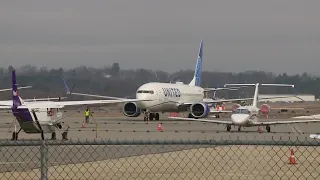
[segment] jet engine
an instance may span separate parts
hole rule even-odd
[[[141,112],[136,103],[134,102],[128,102],[124,104],[123,109],[123,114],[128,117],[138,117],[141,113]]]
[[[270,105],[266,104],[262,104],[260,107],[260,112],[264,114],[268,114],[269,113],[271,109]]]
[[[194,103],[196,104],[192,104],[190,108],[190,114],[195,118],[204,118],[208,116],[210,112],[210,110],[209,106],[205,103]]]
[[[234,105],[233,105],[231,109],[232,109],[232,112],[234,112],[240,107],[242,106],[240,104],[236,104]]]

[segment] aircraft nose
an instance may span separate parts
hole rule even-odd
[[[237,124],[242,125],[246,123],[249,117],[249,115],[245,114],[233,114],[232,116],[231,114],[231,119],[234,124]]]

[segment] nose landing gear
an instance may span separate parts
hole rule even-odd
[[[231,125],[229,123],[226,127],[228,132],[229,131],[231,130]]]

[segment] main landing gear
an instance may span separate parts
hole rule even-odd
[[[267,132],[270,132],[271,130],[270,125],[267,125],[266,128]]]
[[[231,129],[231,125],[229,123],[227,126],[226,124],[227,131],[230,131]],[[238,130],[240,133],[241,129],[241,126],[238,126]]]
[[[144,113],[144,121],[148,121],[151,120],[149,121],[155,120],[159,120],[159,113],[146,113],[148,112]]]
[[[229,123],[226,127],[228,132],[229,131],[231,130],[231,125]]]
[[[10,140],[18,140],[18,135],[22,128],[20,128],[18,132],[15,132],[15,130],[12,134],[12,139]]]

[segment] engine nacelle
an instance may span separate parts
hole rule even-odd
[[[204,103],[195,103],[190,106],[190,111],[191,115],[195,118],[204,118],[208,116],[210,112],[210,108],[209,108],[208,104]]]
[[[234,112],[240,107],[242,106],[240,104],[236,104],[234,105],[233,105],[231,109],[232,109],[232,112]]]
[[[128,117],[138,117],[141,113],[141,112],[136,103],[134,102],[128,102],[124,104],[123,109],[123,114]]]
[[[264,104],[260,106],[260,112],[264,114],[268,114],[269,113],[271,109],[270,105],[266,104]]]

